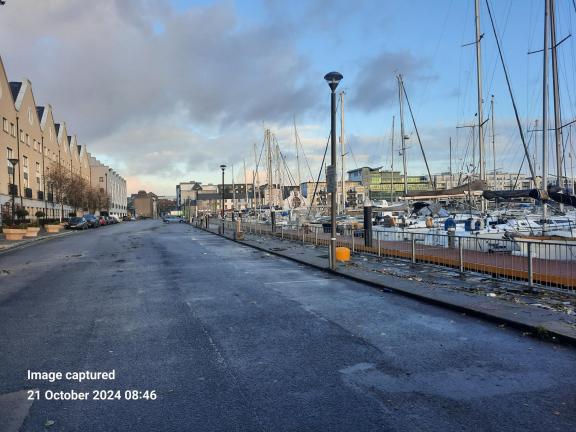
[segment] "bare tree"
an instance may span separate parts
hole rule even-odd
[[[53,162],[46,172],[46,181],[49,186],[49,189],[52,191],[54,200],[60,204],[61,211],[60,212],[60,223],[62,220],[62,216],[64,212],[64,206],[70,180],[70,172],[60,164]]]

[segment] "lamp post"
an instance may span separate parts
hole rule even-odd
[[[224,204],[225,200],[224,195],[224,191],[225,183],[224,185],[225,177],[225,173],[226,165],[222,164],[220,167],[222,171],[222,180],[221,201],[221,208],[222,228],[222,233],[224,233],[224,223],[225,213]]]
[[[337,193],[336,172],[336,95],[335,91],[339,83],[343,79],[343,75],[338,72],[330,72],[324,76],[331,90],[331,165],[327,167],[326,179],[327,189],[331,196],[331,227],[330,250],[329,258],[330,260],[330,268],[335,271],[336,267],[336,198]]]
[[[19,161],[19,159],[14,158],[10,158],[9,161],[12,166],[12,188],[11,192],[12,210],[11,212],[12,216],[12,225],[14,225],[15,207],[15,196],[16,192],[15,177],[15,168]]]

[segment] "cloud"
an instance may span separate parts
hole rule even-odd
[[[356,79],[356,84],[351,101],[357,108],[367,112],[373,111],[385,106],[397,100],[398,96],[398,91],[396,75],[401,74],[405,77],[405,80],[420,81],[426,78],[431,78],[428,74],[428,70],[429,66],[427,61],[422,59],[417,58],[409,52],[384,52],[379,55],[367,60],[361,68]]]
[[[310,87],[294,80],[308,69],[307,60],[296,53],[289,33],[266,23],[240,29],[233,4],[229,2],[206,6],[198,6],[179,12],[172,9],[168,0],[104,0],[96,2],[80,2],[73,0],[59,0],[48,2],[21,0],[3,8],[0,18],[0,39],[17,42],[5,45],[3,55],[11,80],[19,79],[24,75],[31,79],[39,103],[52,103],[57,119],[67,121],[71,129],[85,140],[103,137],[132,121],[185,110],[189,121],[220,129],[244,123],[287,118],[294,112],[304,112],[313,107],[313,93]]]

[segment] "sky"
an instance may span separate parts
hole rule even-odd
[[[244,1],[176,0],[9,0],[0,9],[0,53],[11,81],[30,78],[37,104],[52,104],[56,121],[65,121],[69,130],[101,160],[126,177],[130,194],[142,189],[162,195],[175,195],[175,185],[182,181],[220,182],[220,164],[226,164],[229,183],[233,164],[236,182],[244,182],[244,160],[249,173],[255,168],[254,147],[260,150],[266,127],[272,131],[296,179],[295,124],[314,178],[318,175],[330,127],[330,93],[323,76],[334,69],[345,76],[336,91],[344,91],[345,169],[367,166],[392,167],[392,122],[394,116],[394,169],[401,167],[397,74],[402,75],[422,144],[433,174],[449,170],[449,143],[452,139],[452,171],[467,173],[478,171],[472,128],[457,128],[477,122],[476,61],[474,45],[462,46],[475,41],[474,0],[248,0]],[[543,0],[489,0],[523,128],[538,170],[542,169],[541,133],[534,132],[534,121],[542,119],[542,53],[526,54],[543,48]],[[494,94],[494,157],[490,121],[485,128],[487,170],[526,171],[524,155],[485,0],[480,2],[484,118],[490,118],[490,98]],[[574,87],[576,80],[576,12],[572,0],[556,0],[558,40],[575,33],[558,47],[559,77],[563,125],[576,117]],[[424,175],[426,170],[411,117],[405,104],[408,174]],[[565,132],[566,170],[570,173],[571,135]],[[302,181],[311,175],[301,167]],[[555,172],[552,156],[549,170]]]

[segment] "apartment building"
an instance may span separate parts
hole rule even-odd
[[[100,213],[106,213],[122,217],[127,215],[127,193],[126,180],[111,168],[101,162],[95,157],[89,154],[90,180],[90,184],[101,192],[103,192],[108,196],[109,202],[108,207],[100,209]]]
[[[27,210],[31,218],[39,211],[52,218],[65,217],[75,209],[70,206],[57,203],[53,185],[49,181],[51,170],[61,169],[77,180],[81,179],[88,185],[92,184],[90,158],[86,146],[80,143],[75,135],[69,133],[66,122],[56,122],[51,105],[38,105],[34,97],[30,80],[9,81],[0,56],[0,214],[5,218],[11,214],[11,202],[13,197],[15,206]],[[113,171],[110,176],[113,207],[110,211],[121,215],[126,214],[126,185],[124,179]]]

